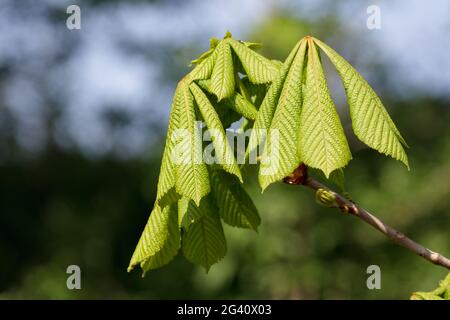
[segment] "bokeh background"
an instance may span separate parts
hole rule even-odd
[[[81,299],[233,298],[246,299],[408,299],[411,292],[432,290],[447,272],[398,247],[357,219],[317,206],[310,190],[280,184],[272,186],[262,195],[253,175],[246,182],[264,221],[258,233],[227,227],[228,255],[206,275],[203,269],[191,265],[180,255],[168,266],[150,273],[143,280],[139,271],[126,273],[127,265],[153,204],[171,97],[177,80],[189,70],[189,61],[208,48],[210,37],[221,37],[228,29],[237,38],[265,43],[261,53],[282,60],[301,37],[311,34],[331,44],[366,77],[381,97],[411,147],[408,151],[412,168],[409,172],[399,163],[367,149],[352,136],[343,89],[334,70],[324,57],[329,84],[350,140],[354,159],[346,170],[347,187],[355,200],[416,240],[438,251],[450,256],[450,54],[450,3],[446,1],[291,1],[239,0],[213,1],[1,0],[0,9],[0,299]],[[66,267],[72,264],[80,265],[82,272],[82,290],[69,291],[66,287]],[[372,264],[380,265],[382,275],[382,290],[368,290],[366,268]],[[66,9],[71,3],[81,6],[81,30],[68,30]],[[381,30],[369,30],[366,25],[368,5],[378,5],[381,10]]]

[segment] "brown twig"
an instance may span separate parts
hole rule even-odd
[[[293,185],[303,185],[316,191],[321,190],[325,190],[334,196],[336,205],[342,212],[351,214],[361,219],[385,235],[394,242],[404,247],[434,264],[442,266],[450,270],[450,259],[419,244],[412,240],[402,233],[389,226],[373,215],[353,202],[311,177],[307,173],[307,167],[302,163],[292,174],[284,179],[284,182]]]

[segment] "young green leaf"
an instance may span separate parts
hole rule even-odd
[[[178,112],[179,110],[179,106],[182,102],[182,90],[178,86],[174,95],[171,109],[166,140],[159,177],[157,191],[157,197],[156,205],[163,207],[170,204],[178,199],[178,196],[175,190],[176,179],[175,170],[175,165],[171,158],[175,143],[174,134],[175,130],[179,128],[180,117]]]
[[[300,41],[291,52],[285,61],[282,68],[278,72],[268,89],[266,94],[259,108],[250,138],[246,153],[248,158],[250,153],[260,145],[264,140],[267,132],[270,127],[276,106],[287,75],[292,62],[296,55],[300,44]]]
[[[217,213],[213,212],[208,212],[191,224],[188,231],[183,235],[182,246],[183,253],[188,260],[195,264],[203,266],[206,270],[208,272],[211,266],[216,263],[225,256],[227,249],[225,237],[220,219]]]
[[[360,139],[371,147],[402,161],[408,166],[406,155],[403,148],[406,144],[379,99],[367,83],[346,61],[327,45],[311,37],[299,41],[284,63],[267,59],[253,51],[257,46],[253,43],[234,40],[228,31],[223,39],[212,39],[210,49],[192,62],[196,67],[178,83],[172,105],[165,148],[158,183],[157,197],[154,208],[130,262],[129,270],[139,263],[144,272],[165,265],[177,254],[181,242],[184,254],[191,262],[204,266],[207,270],[225,255],[227,248],[220,217],[229,225],[257,230],[261,221],[255,206],[243,188],[241,172],[223,128],[243,117],[241,132],[248,127],[254,127],[246,151],[246,157],[266,139],[259,174],[259,181],[263,190],[270,184],[287,176],[302,162],[320,177],[336,184],[343,189],[343,168],[352,157],[338,116],[328,90],[316,43],[329,57],[338,70],[348,97],[354,131]],[[212,138],[212,144],[203,149],[202,128],[196,120],[203,120]],[[208,149],[214,152],[215,161],[220,163],[208,172],[203,153]],[[432,292],[434,296],[448,298],[450,290],[440,288]],[[322,204],[329,204],[330,198],[323,192],[315,195]],[[271,132],[277,132],[277,141],[272,137]]]
[[[272,120],[263,153],[259,175],[259,182],[263,190],[269,185],[274,182],[282,179],[294,171],[300,162],[300,158],[297,148],[297,137],[300,118],[302,99],[302,89],[301,87],[306,48],[306,41],[301,41],[300,45],[295,48],[295,55],[290,65],[286,65],[288,71],[279,96],[276,109]]]
[[[196,66],[195,67],[186,77],[191,81],[206,79],[210,78],[215,64],[217,54],[215,50],[211,49],[205,54],[207,55],[203,56],[203,55],[196,61],[197,60],[192,61],[193,65],[195,62]]]
[[[327,178],[331,172],[346,165],[351,159],[351,154],[343,129],[327,86],[325,77],[320,60],[318,52],[312,40],[308,38],[308,62],[306,66],[305,92],[303,98],[303,108],[300,117],[299,148],[301,160],[308,166],[322,170]]]
[[[150,216],[134,252],[127,271],[131,271],[135,265],[140,264],[144,271],[156,268],[168,263],[177,253],[180,247],[180,234],[177,222],[177,213],[176,206],[172,205],[167,206],[162,210],[157,204],[150,215]]]
[[[181,195],[193,200],[198,206],[202,197],[209,193],[210,189],[208,173],[206,166],[203,160],[202,145],[201,137],[196,128],[196,119],[194,105],[194,100],[189,89],[188,84],[183,81],[179,85],[181,93],[181,102],[176,104],[179,114],[183,116],[183,121],[179,121],[179,130],[176,138],[177,142],[176,149],[172,154],[172,159],[176,164],[176,191]]]
[[[220,170],[212,170],[211,175],[210,173],[211,179],[212,192],[221,217],[228,225],[244,228],[252,229],[256,231],[261,221],[257,210],[253,202],[242,186],[240,182],[232,176]]]
[[[349,104],[353,130],[358,138],[370,147],[382,153],[390,156],[401,161],[409,168],[407,156],[404,150],[403,146],[407,147],[406,143],[387,112],[378,96],[364,78],[341,56],[337,52],[327,45],[319,40],[314,39],[318,46],[324,51],[336,68],[340,76],[344,86]]]
[[[234,51],[238,57],[250,81],[256,84],[266,83],[271,82],[278,72],[277,66],[268,59],[257,53],[241,42],[230,38],[229,42]]]
[[[217,55],[214,66],[212,71],[210,88],[212,93],[216,95],[219,101],[223,99],[232,95],[234,91],[235,85],[234,78],[234,74],[233,59],[230,46],[228,41],[221,41],[216,48],[215,51],[217,51]]]
[[[242,177],[231,147],[228,141],[224,130],[218,115],[205,94],[197,84],[193,83],[189,86],[195,98],[195,100],[208,129],[212,135],[213,143],[215,151],[215,156],[218,162],[223,168],[226,171],[238,177],[242,183]]]
[[[167,227],[167,238],[162,248],[157,252],[153,255],[149,257],[141,263],[141,267],[144,272],[143,277],[149,271],[163,266],[169,263],[177,254],[181,246],[181,235],[180,230],[177,223],[177,213],[176,206],[172,206],[170,209]]]

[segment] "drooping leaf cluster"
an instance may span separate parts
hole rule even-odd
[[[225,130],[233,123],[242,119],[246,129],[253,128],[245,150],[247,157],[259,147],[263,150],[260,157],[259,182],[263,190],[274,182],[280,181],[303,163],[338,185],[343,186],[343,169],[352,158],[349,146],[340,120],[328,88],[320,56],[320,50],[326,54],[336,68],[346,91],[354,133],[363,142],[373,149],[399,160],[408,166],[404,140],[373,89],[349,63],[326,44],[312,37],[305,37],[299,41],[284,62],[268,59],[254,51],[260,45],[233,39],[229,33],[222,39],[212,39],[209,50],[191,63],[196,66],[178,84],[174,94],[154,207],[130,262],[129,271],[137,264],[146,272],[168,263],[181,250],[188,260],[207,269],[225,256],[227,248],[222,221],[232,226],[256,230],[261,221],[256,207],[242,185],[243,179],[236,153],[227,138]],[[213,131],[212,143],[216,163],[208,164],[204,158],[206,146],[202,138],[204,130]]]

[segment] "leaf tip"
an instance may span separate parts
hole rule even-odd
[[[211,268],[211,265],[205,265],[201,266],[204,268],[206,274],[208,274]]]
[[[192,199],[197,207],[200,207],[201,197],[196,197]]]
[[[263,194],[265,190],[267,187],[267,186],[266,182],[262,179],[261,175],[258,175],[258,182],[261,188],[261,194]]]
[[[267,187],[271,184],[264,181],[260,180],[259,182],[261,189],[261,194],[263,194],[267,188]]]
[[[331,174],[334,170],[335,169],[327,169],[323,170],[322,168],[322,171],[324,174],[327,180],[329,179]]]
[[[211,49],[215,48],[220,41],[220,39],[213,37],[211,38],[210,39],[210,49]]]
[[[411,171],[410,166],[408,160],[409,159],[406,159],[403,161],[402,162],[406,167],[408,171]]]

